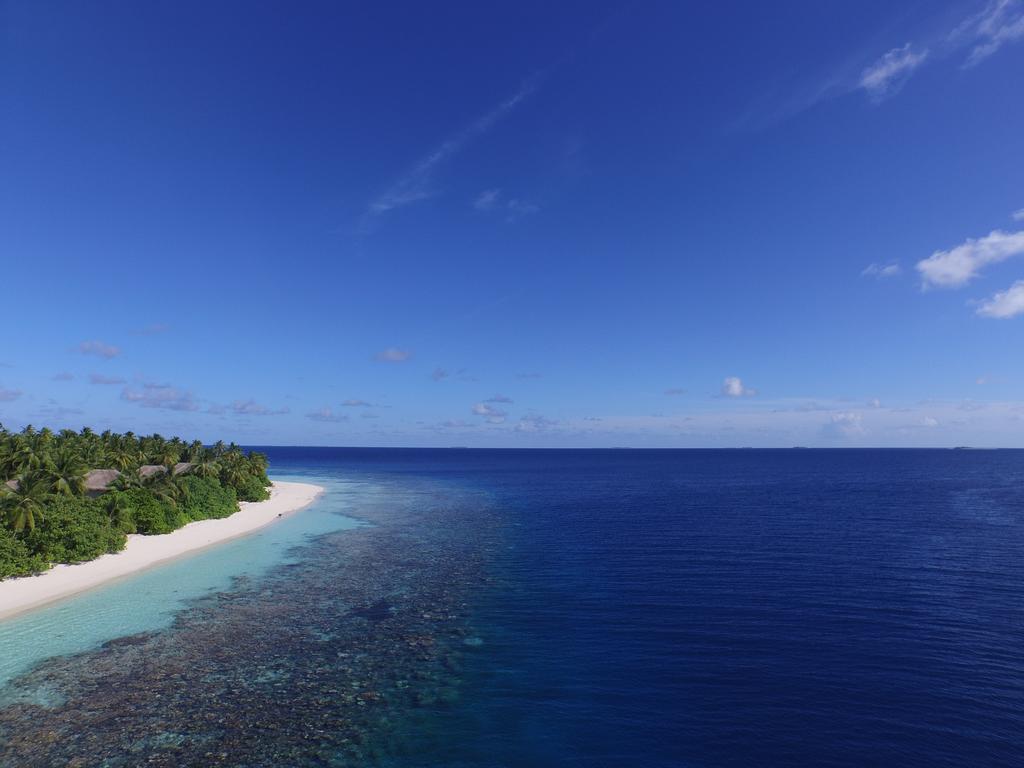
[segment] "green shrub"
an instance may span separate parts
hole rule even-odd
[[[149,535],[167,533],[172,531],[188,522],[187,517],[178,509],[157,499],[147,488],[136,488],[123,492],[127,499],[127,505],[131,512],[131,518],[138,533]]]
[[[255,476],[248,476],[236,485],[237,496],[240,501],[263,501],[270,497],[269,491],[265,486],[261,479]]]
[[[50,563],[76,563],[94,559],[105,553],[120,551],[125,545],[125,535],[112,525],[102,501],[76,497],[57,496],[47,506],[45,516],[25,538],[25,544],[30,553]]]
[[[42,558],[32,555],[25,543],[6,528],[0,526],[0,579],[15,576],[26,576],[47,570],[51,565]]]
[[[223,486],[217,479],[210,477],[186,476],[183,481],[186,493],[185,497],[179,502],[179,506],[189,520],[216,519],[227,517],[238,510],[238,501],[234,489]]]

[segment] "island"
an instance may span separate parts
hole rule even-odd
[[[10,615],[250,531],[311,503],[323,489],[307,483],[272,483],[267,476],[268,460],[263,454],[220,442],[207,446],[200,441],[107,432],[36,429],[30,426],[17,433],[0,428],[0,618]]]

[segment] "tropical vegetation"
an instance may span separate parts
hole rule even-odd
[[[105,553],[119,551],[125,546],[127,534],[163,534],[196,520],[226,517],[238,510],[238,501],[259,501],[268,498],[267,456],[220,442],[210,446],[155,434],[146,436],[108,432],[36,429],[31,426],[13,433],[0,426],[0,578],[38,573],[57,563],[74,563],[93,559]]]

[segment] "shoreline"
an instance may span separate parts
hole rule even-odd
[[[294,513],[312,504],[324,491],[324,487],[308,483],[274,481],[270,489],[271,498],[260,502],[241,502],[239,511],[226,518],[195,521],[167,534],[151,535],[130,534],[124,549],[117,553],[105,554],[94,560],[77,564],[59,564],[38,575],[0,580],[0,621],[5,620],[165,563],[254,532],[277,520]]]

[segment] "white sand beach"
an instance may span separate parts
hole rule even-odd
[[[119,553],[103,555],[95,560],[75,565],[57,565],[41,575],[0,580],[0,620],[91,589],[105,583],[252,532],[311,504],[325,490],[320,486],[306,483],[275,481],[270,490],[270,499],[260,502],[241,502],[240,511],[226,518],[196,521],[168,534],[148,536],[130,534],[125,549]]]

